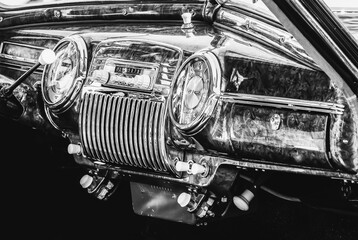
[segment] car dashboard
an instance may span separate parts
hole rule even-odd
[[[245,195],[245,188],[237,188],[237,179],[250,183],[262,184],[268,176],[287,172],[295,176],[316,176],[338,185],[349,182],[355,187],[358,167],[356,141],[356,127],[351,117],[355,111],[348,104],[347,98],[324,72],[294,43],[290,45],[299,57],[283,47],[286,43],[264,34],[258,35],[254,32],[269,23],[259,21],[238,25],[240,19],[248,20],[252,15],[223,8],[215,11],[216,20],[204,21],[211,16],[197,8],[197,4],[185,5],[190,11],[191,21],[181,19],[182,5],[176,6],[163,5],[161,18],[166,18],[165,11],[170,12],[168,20],[158,20],[148,6],[129,5],[122,8],[103,8],[100,21],[86,22],[91,14],[84,15],[83,20],[72,20],[79,10],[95,11],[96,6],[46,9],[43,14],[56,24],[33,24],[28,26],[11,28],[3,20],[0,41],[0,79],[2,88],[12,84],[36,63],[43,50],[52,49],[57,56],[54,62],[36,69],[14,91],[13,97],[0,105],[1,115],[41,131],[47,131],[65,138],[68,142],[68,154],[88,172],[80,180],[81,186],[98,199],[105,200],[113,194],[117,181],[130,181],[133,209],[137,214],[193,224],[223,216],[233,207],[232,203],[241,192],[250,200],[253,195]],[[135,19],[135,14],[146,16],[149,11],[152,19],[146,22]],[[109,21],[115,14],[128,17],[117,21]],[[271,29],[287,34],[278,24]],[[165,209],[172,208],[170,215]],[[162,200],[151,204],[157,198]]]

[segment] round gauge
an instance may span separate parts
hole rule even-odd
[[[205,124],[211,115],[220,93],[220,87],[221,71],[219,63],[215,56],[210,53],[203,53],[201,54],[196,54],[187,59],[178,71],[178,74],[174,81],[169,97],[169,114],[174,125],[183,133],[187,135],[192,135],[198,132]]]
[[[78,36],[71,36],[73,37],[66,38],[60,41],[56,46],[54,50],[56,54],[56,59],[52,64],[45,66],[42,84],[42,92],[45,103],[54,113],[60,113],[68,109],[72,104],[83,84],[83,80],[86,76],[87,62],[87,54],[86,45],[83,39]]]

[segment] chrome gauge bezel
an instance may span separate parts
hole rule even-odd
[[[218,59],[213,53],[209,52],[198,52],[189,57],[180,67],[174,79],[168,98],[168,110],[171,121],[174,125],[182,134],[186,135],[191,136],[196,134],[203,129],[212,115],[219,99],[221,92],[220,90],[222,74],[220,64]],[[200,59],[200,61],[204,61],[208,68],[209,73],[208,94],[206,98],[204,103],[204,107],[200,110],[196,117],[189,123],[185,124],[180,123],[178,118],[176,120],[173,109],[173,98],[179,84],[181,84],[177,82],[181,80],[178,78],[183,70],[184,72],[188,65]],[[180,90],[184,96],[184,89]],[[186,86],[186,83],[183,84]]]
[[[59,114],[64,112],[70,108],[73,104],[78,96],[81,89],[83,85],[87,75],[88,53],[86,43],[82,37],[78,35],[74,35],[64,38],[58,42],[54,49],[55,53],[65,45],[67,44],[71,44],[75,47],[76,53],[78,56],[76,64],[77,67],[72,85],[70,89],[67,94],[55,103],[48,99],[44,84],[48,77],[53,77],[47,75],[47,71],[51,65],[46,65],[43,73],[41,85],[42,95],[45,105],[52,113]]]

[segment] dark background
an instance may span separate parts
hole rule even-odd
[[[129,186],[128,182],[122,182],[117,190],[108,201],[97,200],[80,187],[79,181],[84,173],[65,152],[68,143],[60,139],[51,142],[46,134],[25,127],[6,120],[1,120],[2,128],[1,158],[2,168],[1,181],[2,189],[1,234],[7,239],[149,239],[172,239],[245,239],[335,239],[358,239],[358,217],[350,216],[343,216],[339,214],[312,209],[302,205],[281,200],[262,192],[260,196],[262,200],[255,212],[251,215],[226,219],[213,223],[209,223],[205,226],[194,226],[140,216],[133,213]],[[56,149],[51,148],[51,144],[56,144]]]

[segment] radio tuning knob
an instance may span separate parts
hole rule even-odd
[[[94,81],[96,81],[101,83],[105,83],[109,80],[110,76],[109,72],[105,70],[95,70],[92,75],[93,82]]]

